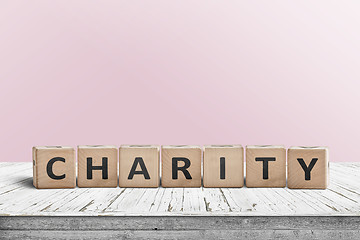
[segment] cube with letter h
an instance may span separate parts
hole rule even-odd
[[[159,146],[155,145],[121,145],[119,152],[119,183],[120,187],[158,187],[160,182],[159,165],[159,154],[160,150]]]
[[[262,145],[256,145],[252,146],[246,146],[246,187],[286,187],[286,152],[284,146]]]
[[[73,188],[76,186],[75,155],[75,151],[72,147],[58,146],[40,146],[36,147],[33,147],[33,184],[36,188],[40,189],[57,188]]]
[[[113,146],[97,145],[86,145],[84,146],[78,146],[78,187],[117,187],[118,181],[117,174],[117,170],[118,154],[117,147]]]
[[[161,181],[163,187],[201,187],[201,150],[199,146],[179,145],[169,145],[167,146],[162,146],[161,152],[162,170],[162,177]]]
[[[297,188],[308,189],[326,189],[328,185],[328,151],[327,147],[290,147],[288,150],[288,187],[293,189]]]

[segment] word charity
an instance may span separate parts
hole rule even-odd
[[[77,187],[143,187],[160,187],[160,146],[154,145],[122,145],[119,149],[115,146],[94,145],[78,146],[77,155]],[[201,187],[203,181],[203,187],[229,187],[240,188],[244,186],[244,151],[242,145],[209,145],[204,147],[183,145],[161,146],[161,187]],[[308,189],[326,189],[328,184],[328,149],[324,147],[292,147],[287,150],[287,160],[286,156],[286,149],[282,146],[274,146],[270,145],[260,146],[255,145],[245,147],[246,175],[246,187],[284,187]],[[57,146],[40,146],[33,148],[33,183],[36,188],[74,188],[76,184],[76,174],[75,151],[73,147]]]

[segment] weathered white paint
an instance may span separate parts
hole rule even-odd
[[[338,215],[349,216],[360,216],[360,163],[330,163],[330,184],[328,190],[293,190],[286,188],[192,188],[89,188],[63,189],[49,189],[37,190],[32,185],[32,163],[0,163],[0,215],[5,216],[98,216],[106,215],[111,216],[334,216]]]

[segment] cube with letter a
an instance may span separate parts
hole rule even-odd
[[[117,170],[118,155],[118,151],[116,146],[99,145],[87,145],[83,146],[78,146],[78,187],[117,187],[118,183]]]
[[[316,189],[326,189],[328,185],[328,147],[290,147],[288,150],[288,188]]]
[[[286,187],[286,151],[284,146],[263,145],[259,145],[255,146],[246,146],[246,187]]]
[[[119,152],[119,183],[120,187],[159,187],[160,179],[159,167],[160,155],[160,150],[159,146],[155,145],[121,145]]]
[[[222,187],[226,188],[231,187],[243,187],[244,183],[244,176],[243,167],[244,163],[243,156],[243,149],[241,145],[210,145],[204,146],[203,159],[203,183],[204,187]]]
[[[181,145],[169,145],[167,146],[162,146],[161,152],[162,170],[162,174],[161,185],[164,187],[201,187],[201,149],[199,146]]]
[[[60,146],[40,146],[36,147],[33,147],[33,184],[36,188],[41,189],[64,188],[74,188],[76,185],[75,158],[75,151],[72,147]]]

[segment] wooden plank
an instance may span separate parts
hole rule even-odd
[[[17,230],[21,231],[30,230],[76,231],[97,230],[160,230],[205,230],[209,229],[214,230],[230,229],[246,230],[256,230],[260,229],[265,230],[282,230],[291,229],[296,230],[307,229],[338,230],[336,229],[351,230],[360,230],[360,218],[355,216],[330,216],[326,217],[320,216],[307,217],[297,216],[279,216],[275,217],[271,216],[106,216],[102,217],[90,216],[75,216],[59,217],[49,216],[45,217],[39,216],[11,216],[9,217],[0,217],[0,231],[11,230]]]
[[[100,216],[104,215],[119,216],[224,216],[336,216],[360,216],[360,185],[358,181],[360,174],[360,163],[330,163],[330,184],[327,190],[308,190],[302,189],[296,190],[285,188],[164,188],[86,188],[64,189],[49,189],[37,190],[32,185],[32,163],[0,163],[0,172],[4,172],[0,183],[0,215],[19,216],[23,215],[52,216]]]
[[[184,205],[184,188],[160,188],[160,191],[163,193],[160,198],[162,200],[158,201],[154,200],[154,205],[150,207],[152,208],[149,210],[153,213],[155,212],[162,213],[179,212],[183,212],[184,208],[183,203]]]
[[[227,230],[208,230],[196,231],[192,230],[170,231],[159,231],[155,230],[147,231],[130,231],[126,230],[118,231],[110,231],[106,230],[98,231],[4,231],[0,233],[0,237],[6,239],[85,239],[155,239],[236,239],[261,239],[265,240],[270,239],[315,239],[322,240],[355,239],[359,236],[360,230],[344,230],[340,229],[336,230],[306,230],[294,230],[290,229],[286,230]]]

